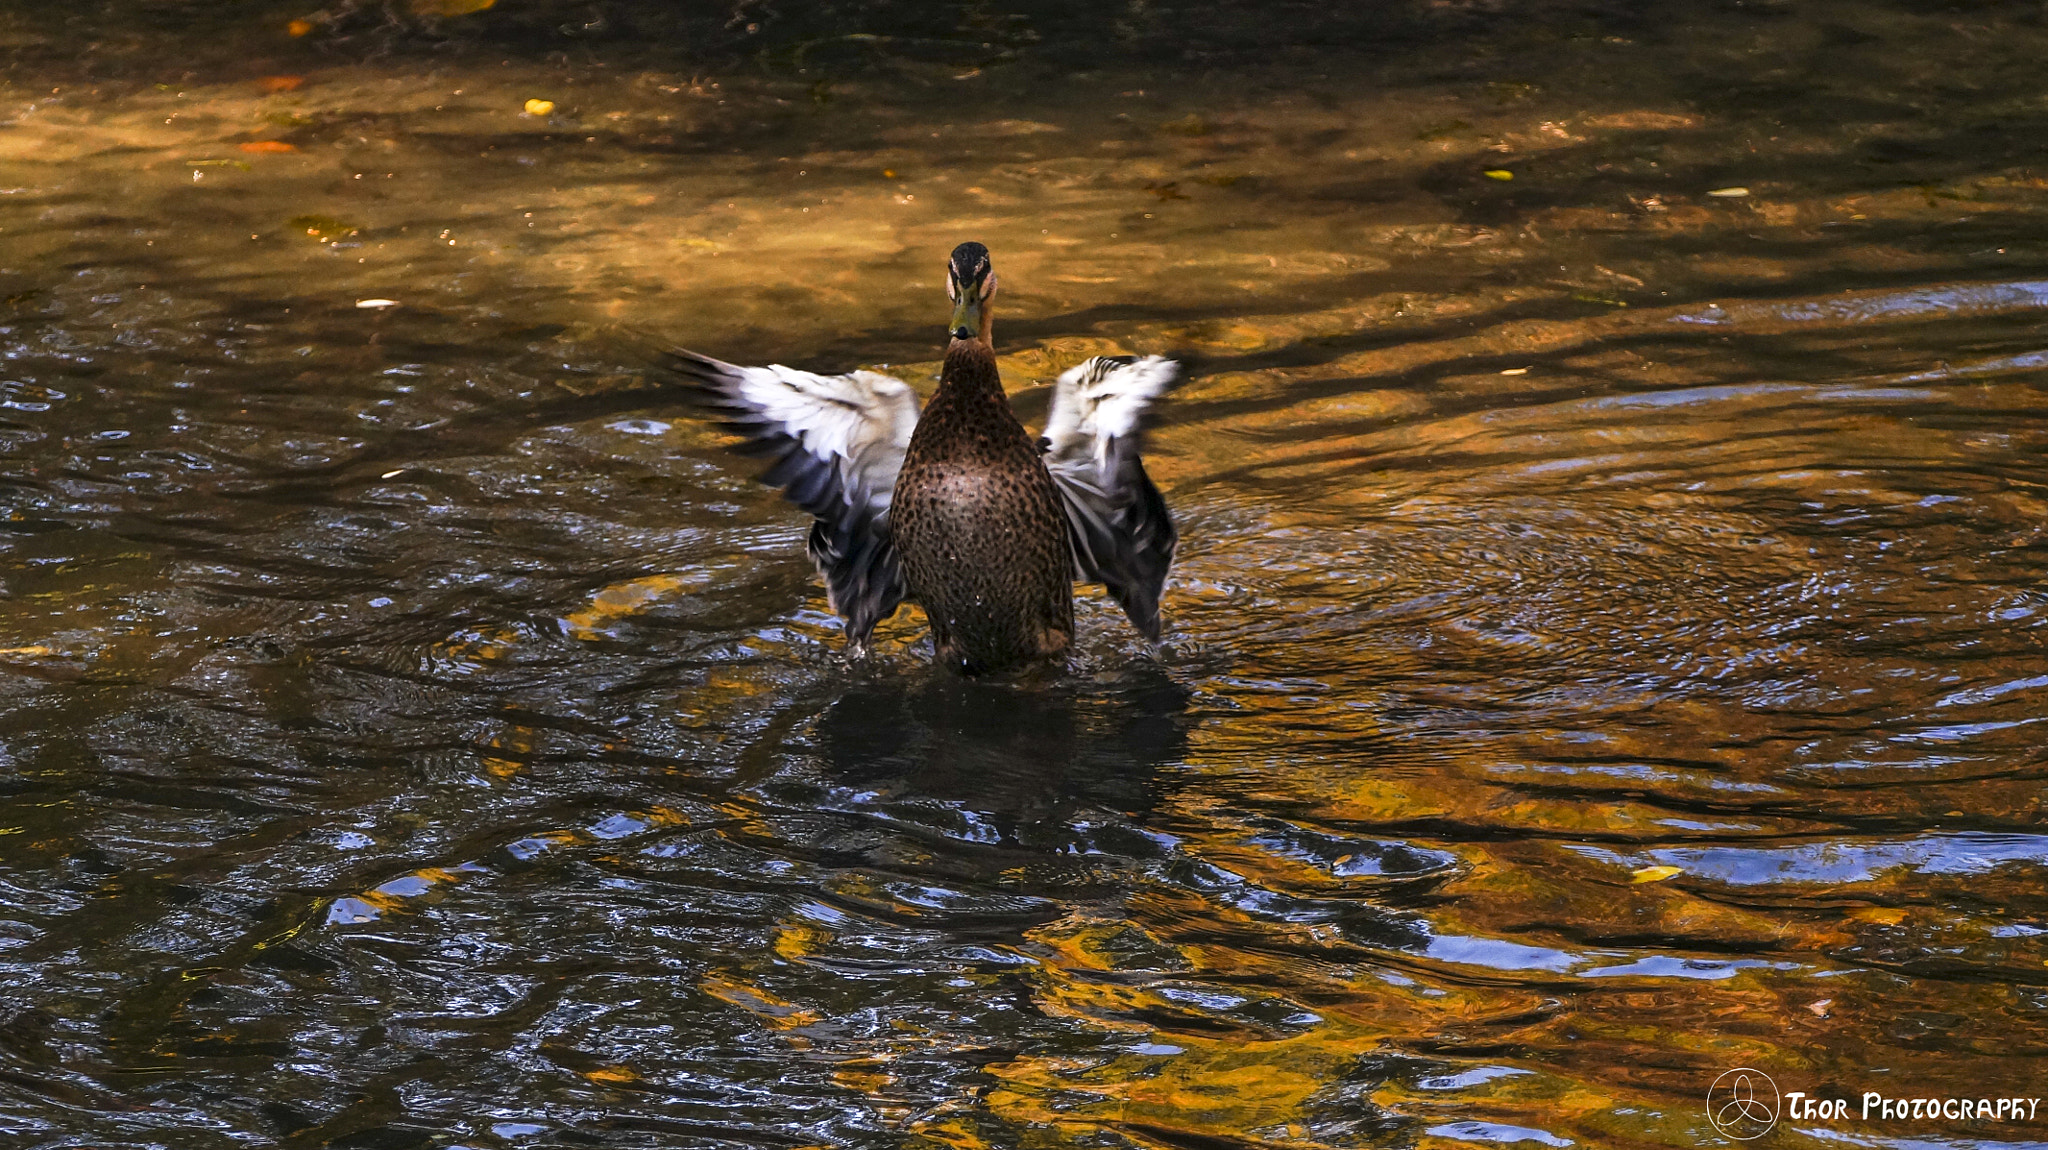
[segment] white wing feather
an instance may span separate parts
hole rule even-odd
[[[1178,364],[1161,356],[1095,357],[1062,374],[1055,385],[1044,434],[1048,469],[1060,494],[1074,556],[1076,581],[1103,583],[1139,630],[1155,638],[1159,628],[1158,603],[1177,543],[1177,533],[1162,497],[1145,473],[1139,451],[1141,419],[1149,405],[1178,379]]]
[[[864,505],[873,515],[886,512],[919,412],[917,394],[908,384],[892,377],[860,369],[842,376],[826,376],[777,365],[738,368],[738,397],[764,420],[798,441],[807,455],[836,469],[847,503]]]
[[[739,450],[774,460],[762,477],[815,517],[807,550],[826,583],[833,610],[844,618],[853,649],[863,648],[875,623],[891,615],[906,594],[886,519],[895,483],[919,415],[917,393],[901,380],[865,370],[829,377],[782,366],[740,367],[678,348],[663,355],[666,366],[695,381],[704,403],[721,414],[727,428],[746,437]]]
[[[1044,435],[1051,441],[1050,454],[1057,460],[1076,459],[1083,455],[1092,456],[1098,467],[1106,466],[1110,441],[1134,434],[1149,403],[1168,390],[1178,377],[1177,363],[1157,355],[1123,361],[1110,357],[1095,357],[1063,373],[1056,383]]]

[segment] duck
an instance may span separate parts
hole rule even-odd
[[[868,654],[874,628],[907,601],[919,605],[929,622],[934,663],[968,677],[1063,661],[1074,640],[1074,584],[1100,583],[1145,640],[1156,647],[1161,631],[1161,597],[1179,538],[1169,507],[1142,465],[1140,424],[1151,404],[1179,380],[1179,364],[1160,355],[1092,357],[1057,377],[1042,434],[1032,436],[1016,415],[1002,386],[992,335],[997,278],[985,245],[966,241],[952,250],[945,283],[952,311],[937,389],[921,408],[916,390],[900,379],[866,369],[828,376],[780,365],[738,366],[679,347],[662,350],[658,365],[681,378],[711,415],[739,437],[734,449],[770,460],[761,478],[813,517],[806,551],[825,584],[831,609],[843,622],[848,655]]]

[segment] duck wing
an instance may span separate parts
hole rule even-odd
[[[894,485],[920,411],[916,393],[906,382],[865,370],[831,377],[780,366],[742,367],[678,348],[660,354],[662,365],[694,382],[701,402],[721,417],[722,426],[744,437],[736,450],[772,460],[762,478],[816,518],[808,543],[809,556],[826,581],[831,608],[844,619],[852,648],[864,647],[875,624],[893,614],[906,592],[887,522]]]
[[[1063,503],[1075,564],[1075,581],[1102,583],[1145,637],[1156,638],[1159,632],[1159,600],[1177,543],[1177,533],[1163,498],[1146,474],[1140,456],[1140,420],[1149,405],[1178,379],[1178,364],[1162,357],[1105,356],[1092,358],[1062,374],[1055,385],[1043,439],[1047,466]]]

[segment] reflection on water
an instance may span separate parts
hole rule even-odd
[[[2042,835],[2048,531],[2041,17],[2032,7],[1396,5],[1353,14],[1226,6],[909,10],[397,1],[297,8],[169,3],[0,7],[10,58],[0,174],[0,1130],[44,1146],[1701,1146],[1706,1084],[1736,1065],[1821,1097],[2026,1095],[2048,1052],[2048,836]],[[803,527],[613,334],[641,330],[734,359],[935,372],[943,254],[980,238],[1003,265],[1002,370],[1029,415],[1058,370],[1107,349],[1179,354],[1192,366],[1147,447],[1184,532],[1158,658],[1091,592],[1068,674],[1007,685],[931,676],[915,619],[885,625],[874,660],[851,666],[800,549]],[[1809,1145],[2020,1145],[2038,1125],[1845,1122],[1774,1133]]]

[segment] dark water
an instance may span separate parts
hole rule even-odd
[[[1713,1146],[1705,1092],[1730,1067],[1760,1067],[1784,1090],[1853,1100],[1845,1120],[1789,1120],[1757,1146],[2038,1146],[2048,1121],[1861,1118],[1860,1098],[2048,1095],[2048,587],[2048,108],[2040,5],[1399,3],[1350,13],[1303,6],[731,7],[612,3],[136,3],[1,6],[0,276],[0,1141],[21,1146],[1278,1147]],[[804,524],[636,364],[627,334],[648,333],[730,358],[931,376],[944,320],[943,255],[967,237],[989,243],[1004,284],[996,336],[1019,408],[1036,417],[1056,371],[1102,349],[1175,353],[1191,364],[1148,449],[1184,535],[1158,659],[1090,592],[1070,672],[1043,684],[969,684],[932,676],[913,611],[884,628],[877,659],[850,667],[800,548]]]

